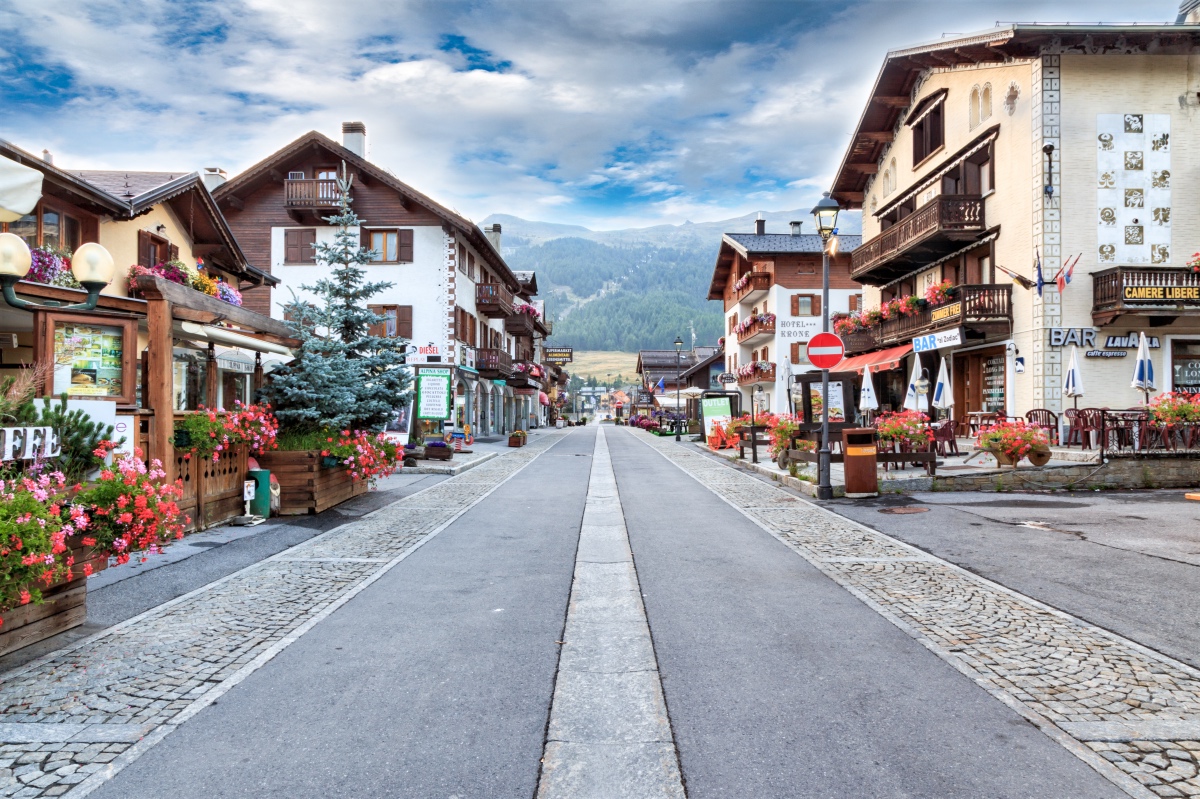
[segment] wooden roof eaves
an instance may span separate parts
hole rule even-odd
[[[125,216],[130,212],[130,204],[111,195],[86,181],[47,162],[42,158],[27,152],[5,140],[0,139],[0,154],[25,166],[41,171],[44,178],[64,188],[84,196],[91,202],[107,210],[114,215]]]
[[[731,266],[727,263],[723,265],[723,261],[732,261],[732,254],[727,255],[728,248],[740,253],[745,257],[745,253],[739,245],[727,236],[723,234],[714,269],[707,300],[724,301],[724,286],[727,281]]]

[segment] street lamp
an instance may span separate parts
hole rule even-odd
[[[761,384],[755,384],[751,398],[751,416],[752,416],[750,433],[751,437],[752,463],[758,464],[757,444],[756,414],[761,398],[763,390]]]
[[[829,332],[829,264],[830,248],[836,246],[837,218],[840,208],[837,202],[832,199],[829,192],[825,192],[822,198],[812,210],[819,234],[823,241],[822,263],[823,273],[822,296],[822,332]],[[821,447],[818,454],[818,476],[817,499],[830,500],[833,496],[830,473],[829,422],[828,416],[829,406],[829,368],[822,368],[822,430]]]
[[[76,250],[71,260],[71,267],[74,277],[88,292],[87,300],[81,303],[67,304],[56,301],[31,302],[17,297],[14,288],[17,283],[28,274],[32,264],[32,255],[25,241],[13,233],[0,233],[0,284],[5,302],[12,307],[25,310],[47,307],[69,310],[92,310],[96,307],[100,291],[112,281],[115,270],[114,260],[107,250],[97,243],[85,243]]]
[[[680,424],[680,372],[681,350],[684,342],[678,335],[674,342],[676,353],[676,390],[677,398],[675,420],[675,439],[678,443],[681,439]]]

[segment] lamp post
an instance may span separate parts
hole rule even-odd
[[[676,395],[675,432],[675,438],[676,442],[681,441],[680,422],[680,372],[681,350],[684,343],[678,335],[674,342],[676,353]]]
[[[763,390],[761,384],[756,383],[753,390],[751,398],[751,413],[752,417],[751,430],[751,439],[752,463],[758,464],[757,443],[756,418],[756,412]]]
[[[829,192],[825,192],[823,197],[812,210],[823,245],[822,269],[823,273],[822,294],[822,332],[829,332],[829,271],[831,246],[836,248],[837,218],[840,208],[837,202],[832,199]],[[822,371],[822,423],[821,446],[818,455],[818,476],[817,499],[830,500],[833,496],[830,473],[829,424],[829,370],[825,367]]]
[[[18,298],[15,293],[15,285],[28,274],[32,264],[32,254],[23,239],[12,233],[0,233],[0,284],[5,302],[12,307],[24,310],[46,307],[73,310],[89,311],[96,307],[100,291],[112,281],[115,271],[115,261],[105,248],[96,243],[85,243],[76,250],[71,260],[71,267],[74,277],[88,292],[87,300],[81,303],[67,304],[55,301],[33,302]]]

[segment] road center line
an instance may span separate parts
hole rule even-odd
[[[541,799],[685,797],[656,660],[603,428],[598,429],[554,694],[537,796]]]

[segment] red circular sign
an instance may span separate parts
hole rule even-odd
[[[839,337],[831,333],[820,333],[813,337],[807,345],[807,355],[810,362],[818,368],[827,369],[835,366],[844,358],[844,344]]]

